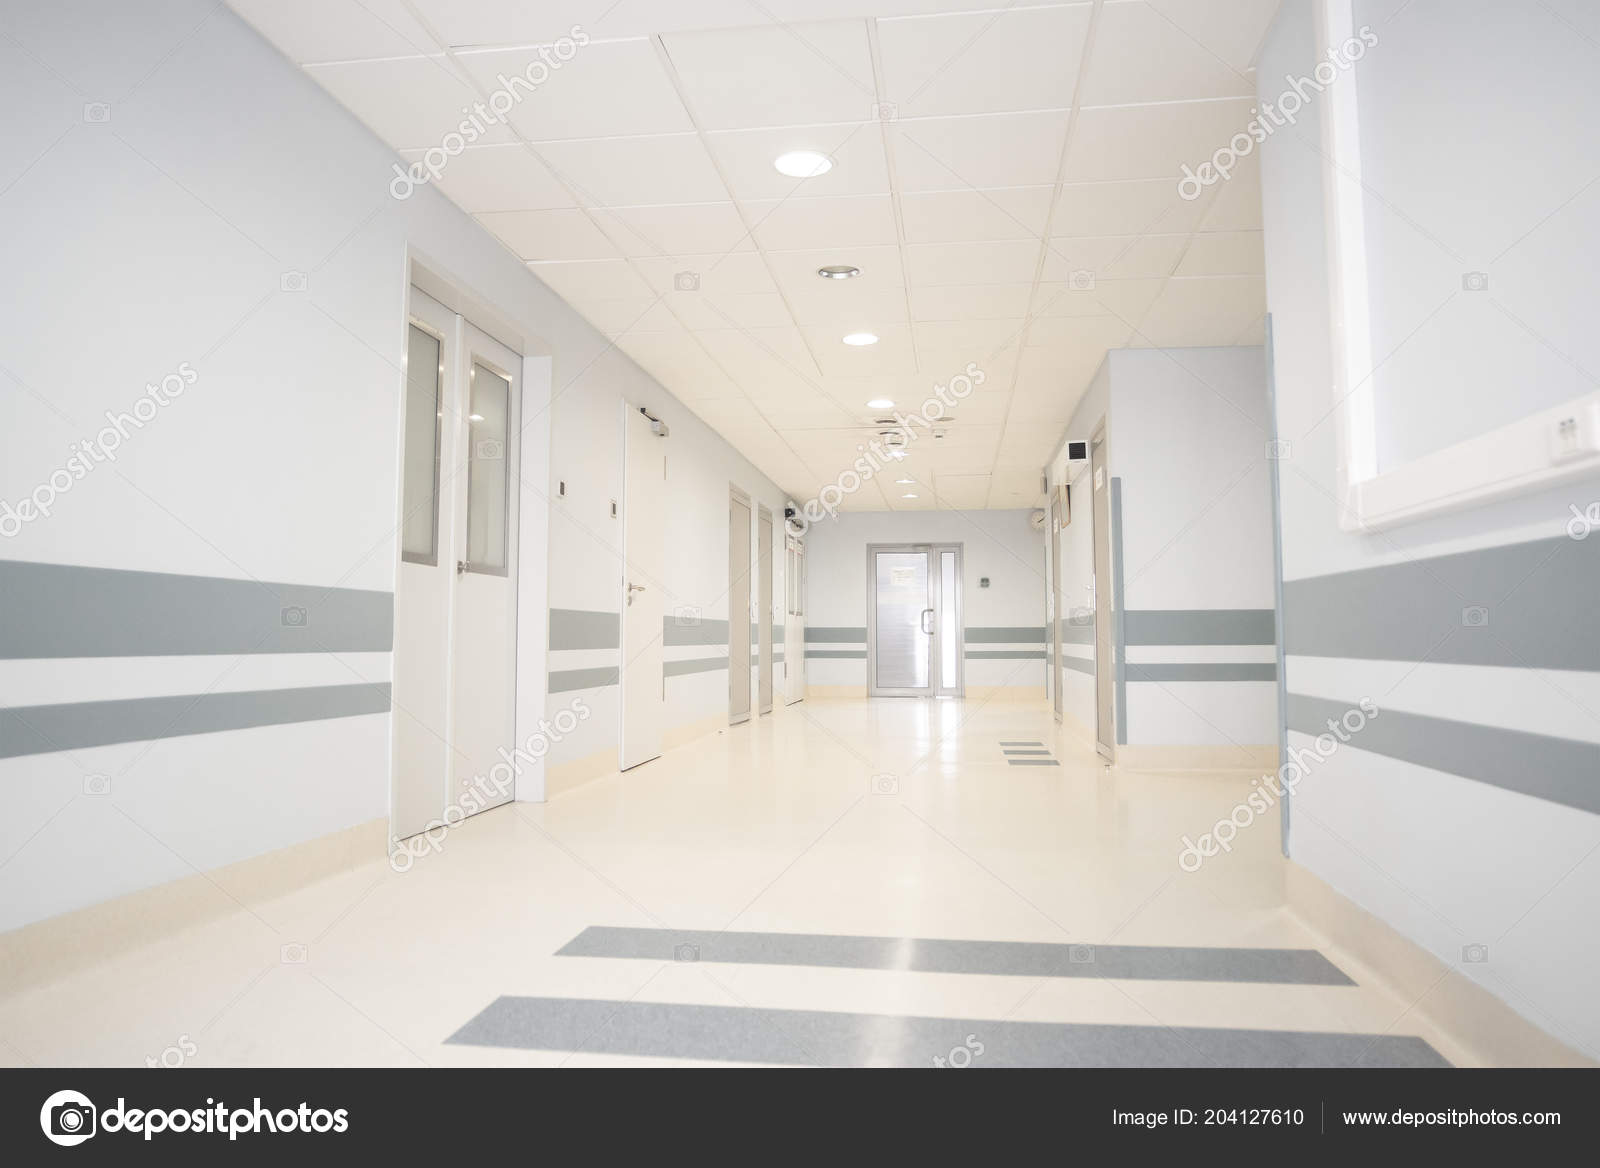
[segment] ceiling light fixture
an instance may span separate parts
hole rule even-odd
[[[915,485],[915,480],[908,478],[895,479],[896,485]]]
[[[832,160],[825,155],[812,151],[791,151],[779,156],[774,162],[775,168],[782,174],[788,177],[804,179],[820,176],[830,170],[833,164]]]
[[[901,497],[905,499],[915,499],[919,497],[916,493],[906,492]]]
[[[829,265],[818,269],[817,274],[823,278],[835,280],[842,280],[854,278],[861,274],[861,270],[857,267],[849,265]]]
[[[858,347],[876,344],[879,339],[877,335],[869,332],[857,332],[845,335],[842,339],[845,344]]]
[[[893,408],[895,404],[892,400],[880,398],[869,400],[866,404],[867,408],[876,410],[881,409],[885,410]]]

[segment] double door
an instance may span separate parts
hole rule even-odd
[[[869,545],[867,570],[868,592],[868,691],[871,696],[964,696],[962,593],[962,546],[958,544],[923,544],[919,545]]]

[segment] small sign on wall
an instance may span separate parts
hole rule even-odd
[[[912,566],[891,566],[890,571],[890,586],[897,589],[906,588],[915,588],[917,584],[917,569]]]

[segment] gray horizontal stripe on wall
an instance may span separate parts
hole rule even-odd
[[[1380,706],[1378,715],[1368,718],[1360,732],[1350,732],[1348,746],[1600,815],[1600,744],[1384,709]],[[1287,728],[1312,736],[1331,733],[1326,722],[1339,719],[1359,704],[1292,694],[1288,695]]]
[[[1273,608],[1258,609],[1132,610],[1125,614],[1126,645],[1271,645],[1276,643],[1275,614]]]
[[[1600,579],[1600,540],[1558,537],[1284,582],[1285,641],[1287,654],[1518,667],[1584,670],[1600,669],[1600,621],[1595,620],[1596,581]]]
[[[669,615],[664,618],[664,630],[663,643],[668,646],[728,645],[728,621],[719,619],[699,618],[693,624]]]
[[[1046,630],[1042,627],[969,627],[964,630],[964,637],[967,642],[984,643],[1041,643],[1045,640]]]
[[[867,638],[867,631],[865,627],[843,627],[809,626],[804,629],[804,640],[809,643],[854,643],[865,642]]]
[[[617,685],[619,680],[619,666],[553,671],[548,676],[548,692],[555,693]]]
[[[806,649],[805,658],[844,659],[865,659],[867,655],[866,649],[856,650],[820,650]]]
[[[347,685],[179,695],[0,709],[0,757],[13,757],[250,728],[390,712],[390,685],[386,683],[360,683]]]
[[[1126,666],[1128,682],[1215,682],[1276,681],[1277,671],[1275,662],[1253,663],[1214,663],[1206,662],[1139,664],[1129,662]]]
[[[1085,1023],[1028,1022],[969,1018],[903,1016],[622,1000],[502,996],[446,1040],[449,1044],[747,1063],[857,1067],[875,1066],[933,1067],[933,1056],[962,1049],[972,1067],[1300,1067],[1323,1066],[1448,1067],[1448,1063],[1422,1038],[1400,1035]],[[982,1036],[982,1055],[965,1045],[972,1036]]]
[[[720,670],[726,670],[728,666],[728,658],[724,656],[691,660],[670,661],[664,662],[664,675],[668,677]]]
[[[1063,654],[1061,664],[1067,669],[1093,676],[1095,672],[1095,664],[1093,658],[1081,658],[1069,655]]]
[[[968,659],[1043,659],[1045,655],[1043,648],[1034,650],[965,650],[964,657]]]
[[[941,939],[770,932],[702,932],[640,927],[590,926],[556,952],[557,956],[673,961],[686,945],[702,963],[796,966],[1011,976],[1352,986],[1354,982],[1315,949],[1223,948],[1065,944],[1061,943]]]
[[[620,647],[620,614],[612,612],[551,608],[549,612],[549,650],[613,649]]]
[[[392,592],[4,560],[0,562],[0,659],[277,653],[390,651],[393,646],[393,596]]]

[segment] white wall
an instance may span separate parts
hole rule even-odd
[[[1034,688],[1043,686],[1044,582],[1038,554],[1038,534],[1030,525],[1031,510],[1002,511],[848,512],[812,525],[807,535],[806,662],[808,685],[863,688],[867,685],[866,636],[868,595],[866,549],[872,543],[961,543],[963,547],[963,623],[966,629],[965,683],[968,689],[994,687]],[[852,653],[860,656],[823,658],[819,653]],[[1028,656],[982,657],[984,653],[1014,653]],[[979,633],[977,630],[1018,630],[1013,633]],[[1028,640],[1000,640],[1002,636],[1022,637],[1026,632]],[[986,589],[979,584],[985,576],[991,581]]]
[[[1101,418],[1107,421],[1107,469],[1121,500],[1120,525],[1112,514],[1113,562],[1120,540],[1122,618],[1117,626],[1124,662],[1118,741],[1131,745],[1261,746],[1275,742],[1277,701],[1271,615],[1275,606],[1267,406],[1263,350],[1257,347],[1114,350],[1108,356],[1068,425],[1065,440],[1089,440]],[[1094,605],[1092,488],[1086,463],[1073,487],[1073,520],[1062,533],[1063,657],[1093,660],[1092,630],[1071,616]],[[1064,710],[1083,726],[1095,726],[1095,677],[1080,670],[1063,669]],[[1060,482],[1067,469],[1064,448],[1051,461],[1052,482]]]
[[[1317,120],[1309,116],[1265,142],[1262,164],[1268,299],[1273,321],[1277,425],[1294,450],[1281,479],[1291,747],[1306,750],[1320,726],[1296,710],[1372,698],[1383,712],[1300,785],[1291,808],[1291,858],[1559,1037],[1600,1055],[1600,1008],[1592,989],[1600,954],[1600,819],[1593,793],[1600,771],[1600,659],[1591,600],[1600,571],[1600,541],[1563,539],[1571,511],[1600,496],[1596,481],[1367,535],[1342,530],[1336,508],[1325,227]],[[1588,369],[1596,308],[1596,192],[1573,177],[1573,163],[1592,164],[1600,101],[1593,84],[1594,51],[1546,5],[1417,0],[1410,5],[1359,3],[1356,25],[1371,24],[1380,41],[1342,84],[1356,83],[1373,179],[1365,205],[1373,270],[1382,273],[1371,326],[1393,373],[1377,380],[1383,418],[1437,419],[1442,430],[1461,437],[1497,423],[1507,402],[1538,403],[1549,361],[1528,348],[1529,334]],[[1262,50],[1258,86],[1264,99],[1316,62],[1311,0],[1286,0]],[[1411,345],[1404,328],[1423,298],[1439,311]],[[1489,295],[1462,293],[1463,270],[1488,270]],[[1565,4],[1565,16],[1598,34],[1593,13]],[[1466,945],[1487,945],[1489,961],[1462,963]],[[1484,606],[1487,621],[1469,628],[1461,610]],[[1525,329],[1486,324],[1491,315],[1520,320]]]
[[[255,691],[310,707],[275,724],[0,757],[0,929],[17,925],[385,816],[389,789],[389,616],[397,562],[398,430],[408,249],[497,309],[505,324],[550,354],[562,458],[548,463],[544,399],[526,401],[522,476],[524,649],[518,719],[525,722],[543,707],[543,511],[557,470],[578,483],[572,501],[557,508],[549,586],[569,606],[611,593],[608,500],[618,492],[619,398],[629,394],[669,418],[682,455],[673,466],[693,503],[673,515],[674,593],[714,605],[725,589],[720,538],[692,536],[730,477],[772,500],[773,492],[485,232],[428,186],[401,203],[390,196],[392,153],[226,8],[196,0],[153,6],[85,0],[53,5],[7,5],[0,17],[0,121],[10,148],[0,163],[0,238],[12,276],[0,285],[8,341],[0,358],[0,499],[14,506],[155,382],[187,363],[196,380],[125,441],[114,462],[97,462],[60,493],[50,517],[5,526],[0,572],[59,565],[73,588],[96,580],[116,601],[149,584],[157,604],[207,578],[244,613],[222,640],[261,628],[260,642],[219,651],[187,644],[205,616],[128,605],[128,620],[92,628],[105,646],[62,656],[38,640],[88,635],[64,622],[76,596],[57,590],[0,608],[0,755],[47,729],[96,727],[112,736],[131,699],[179,697],[174,724]],[[318,624],[334,607],[310,602],[309,645],[286,642],[281,596],[338,598],[361,617]],[[371,711],[327,717],[326,686]],[[85,120],[86,103],[109,103],[110,120]],[[95,577],[87,568],[136,570],[153,576]],[[306,291],[290,291],[289,271],[308,274]],[[600,708],[590,726],[615,727]]]

